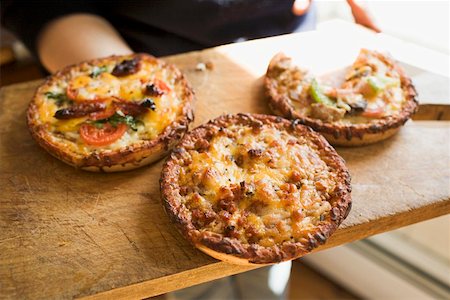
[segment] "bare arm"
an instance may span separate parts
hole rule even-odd
[[[37,48],[39,57],[43,65],[52,73],[68,65],[80,62],[84,60],[107,56],[115,54],[119,55],[133,52],[127,44],[109,22],[99,16],[88,14],[72,14],[57,19],[48,24],[42,31],[38,39]]]

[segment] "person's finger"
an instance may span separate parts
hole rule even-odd
[[[376,32],[381,32],[380,28],[377,26],[370,15],[357,1],[353,0],[347,0],[347,2],[351,8],[352,14],[356,23],[366,27],[375,31]]]
[[[295,0],[293,5],[292,7],[292,11],[294,14],[295,15],[300,16],[305,14],[308,10],[311,4],[312,0]]]

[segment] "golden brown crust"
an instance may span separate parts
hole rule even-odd
[[[397,114],[374,120],[369,123],[355,124],[340,124],[324,122],[321,120],[302,115],[289,104],[288,96],[284,94],[279,93],[277,89],[278,84],[276,76],[276,66],[282,61],[288,59],[284,54],[279,53],[272,58],[267,71],[264,82],[269,101],[269,105],[275,113],[290,119],[298,119],[300,123],[311,127],[315,130],[325,135],[327,139],[331,144],[339,146],[359,146],[374,143],[385,139],[396,133],[398,128],[402,126],[418,110],[417,94],[411,79],[406,75],[404,71],[394,60],[387,56],[378,53],[383,59],[393,66],[400,76],[401,84],[406,100],[401,111]]]
[[[168,158],[162,170],[161,187],[162,200],[167,213],[182,234],[193,244],[201,250],[216,258],[236,264],[269,264],[297,258],[309,252],[314,248],[324,243],[349,213],[351,205],[351,194],[350,177],[343,160],[335,151],[324,138],[307,127],[280,117],[252,114],[239,114],[235,115],[225,115],[196,128],[184,136],[181,141]],[[305,237],[298,240],[290,240],[272,246],[264,247],[257,243],[243,243],[238,239],[221,233],[200,230],[193,223],[192,214],[184,203],[183,197],[180,193],[180,182],[179,178],[181,170],[190,164],[190,151],[199,152],[208,151],[208,143],[198,142],[203,140],[210,141],[224,129],[232,125],[249,126],[253,128],[272,127],[298,137],[304,137],[326,163],[328,167],[336,176],[336,185],[328,200],[331,205],[330,211]]]
[[[133,54],[131,57],[140,59],[140,60],[156,64],[158,68],[163,68],[172,73],[175,78],[175,83],[180,86],[182,103],[181,113],[177,115],[176,119],[168,126],[155,138],[151,140],[141,140],[138,144],[134,143],[133,146],[127,146],[112,150],[106,150],[98,149],[86,155],[75,152],[65,146],[64,142],[59,141],[54,138],[54,133],[50,132],[39,120],[39,108],[36,102],[37,97],[48,87],[60,80],[66,80],[70,77],[70,73],[87,65],[92,66],[96,66],[110,62],[115,62],[124,58],[121,56],[111,56],[106,58],[91,60],[75,65],[69,66],[49,77],[37,90],[28,108],[27,115],[27,123],[31,134],[41,147],[45,149],[52,155],[68,164],[81,169],[91,171],[99,171],[110,172],[131,170],[148,164],[157,160],[166,155],[171,148],[178,142],[188,129],[189,124],[194,120],[192,104],[194,94],[183,74],[174,66],[166,63],[147,54]]]

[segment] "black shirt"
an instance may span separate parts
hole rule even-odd
[[[36,39],[41,29],[50,21],[58,17],[73,13],[90,13],[100,15],[109,21],[119,32],[135,52],[147,52],[157,56],[167,55],[201,49],[245,39],[251,39],[293,32],[313,29],[315,24],[315,11],[309,11],[306,15],[298,17],[291,12],[294,0],[162,0],[128,1],[27,1],[1,0],[1,18],[2,24],[16,34],[32,52],[35,52]]]

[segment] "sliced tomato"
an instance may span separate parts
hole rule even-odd
[[[105,146],[111,144],[123,136],[127,129],[127,125],[122,123],[118,124],[117,127],[113,127],[110,123],[104,123],[101,129],[95,126],[90,124],[83,124],[80,128],[80,134],[81,138],[86,144],[96,146]]]
[[[383,108],[378,108],[376,109],[366,110],[363,112],[362,112],[361,116],[368,118],[380,118],[384,116],[384,112],[385,113]]]
[[[171,90],[171,88],[163,81],[159,79],[154,79],[154,83],[158,88],[160,90],[165,93],[169,93]]]

